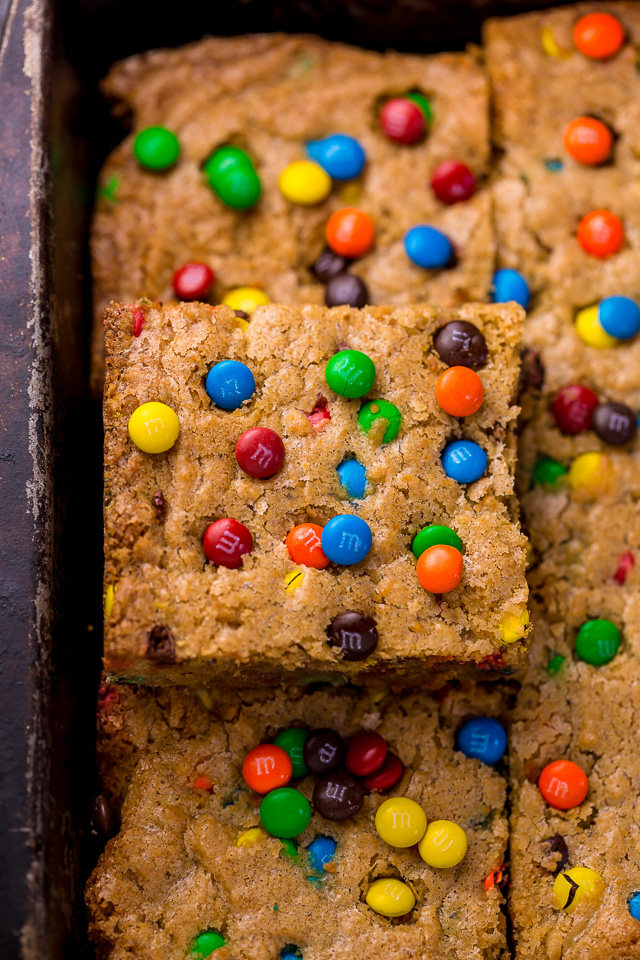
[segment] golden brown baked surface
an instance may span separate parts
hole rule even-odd
[[[158,683],[197,683],[214,678],[243,685],[283,678],[302,680],[342,677],[370,682],[388,674],[400,683],[442,683],[444,675],[466,665],[510,669],[522,660],[524,643],[502,644],[499,624],[507,614],[520,614],[526,605],[523,537],[513,513],[514,426],[521,311],[516,305],[470,305],[448,312],[425,306],[386,308],[259,307],[245,333],[230,308],[191,304],[168,307],[147,303],[141,336],[133,337],[134,307],[112,305],[107,314],[107,378],[105,394],[105,583],[115,586],[115,602],[105,628],[105,666],[119,677]],[[480,371],[486,396],[478,413],[458,421],[444,412],[435,398],[435,383],[446,366],[433,348],[433,333],[452,318],[471,320],[486,336],[489,360]],[[333,517],[348,512],[368,522],[374,541],[367,558],[351,566],[298,567],[302,575],[291,586],[286,577],[296,568],[283,541],[294,526],[308,520],[323,526]],[[396,404],[404,419],[399,436],[385,445],[357,425],[361,401],[342,398],[329,389],[324,372],[329,358],[345,346],[364,352],[376,363],[376,378],[369,396]],[[410,542],[422,526],[438,522],[456,529],[464,544],[464,570],[459,587],[443,596],[426,592],[418,581]],[[126,424],[138,405],[154,400],[169,404],[179,415],[181,435],[166,454],[144,454],[131,442]],[[234,455],[236,440],[247,428],[270,427],[284,439],[285,465],[271,480],[254,479],[240,469]],[[380,639],[376,651],[366,660],[346,663],[327,641],[326,630],[335,615],[354,609],[375,618]],[[224,411],[210,402],[203,381],[211,366],[221,359],[238,359],[250,366],[257,384],[253,398],[236,411]],[[248,526],[255,544],[239,570],[207,564],[201,541],[210,522],[228,516]],[[448,441],[461,437],[478,442],[489,458],[485,476],[465,486],[445,475],[439,456]],[[354,457],[366,468],[366,497],[349,501],[336,469],[344,459]],[[173,652],[162,664],[147,655],[151,630],[162,627],[171,632]],[[307,418],[321,395],[327,400],[330,417],[317,430]],[[160,520],[153,501],[159,490],[165,505]]]
[[[102,317],[109,300],[172,300],[172,274],[187,261],[205,261],[218,275],[211,301],[218,304],[231,289],[247,285],[262,286],[274,303],[324,303],[324,290],[309,270],[324,246],[324,227],[332,212],[346,206],[358,206],[372,217],[378,234],[373,250],[350,268],[365,280],[373,303],[432,302],[446,307],[488,298],[493,268],[494,249],[489,193],[482,189],[468,201],[447,206],[436,199],[429,184],[432,171],[443,160],[458,160],[468,165],[482,183],[489,162],[488,93],[485,73],[474,54],[456,53],[428,57],[375,53],[311,37],[276,34],[210,39],[183,48],[141,54],[114,66],[103,85],[117,112],[132,115],[133,132],[109,157],[102,172],[92,232],[92,254],[95,310],[94,383],[102,381]],[[279,175],[290,162],[306,158],[306,142],[340,132],[356,137],[367,152],[367,164],[360,179],[335,185],[327,200],[311,208],[291,205],[277,188]],[[231,142],[253,156],[264,188],[256,208],[241,212],[225,206],[207,184],[201,168],[217,147]],[[408,146],[389,141],[380,130],[377,116],[384,99],[414,90],[422,91],[432,103],[434,118],[429,135],[419,144]],[[410,226],[428,223],[448,234],[456,250],[458,264],[446,270],[424,270],[408,260],[401,240]],[[147,125],[164,125],[179,135],[182,156],[172,171],[157,173],[139,167],[132,153],[133,136]]]
[[[121,757],[122,742],[136,743],[141,759],[129,783],[120,835],[109,843],[87,887],[92,934],[101,957],[158,960],[184,960],[198,934],[210,928],[221,932],[228,943],[213,954],[221,960],[273,960],[287,944],[297,945],[306,960],[343,960],[367,956],[373,960],[499,958],[507,956],[500,886],[483,881],[502,866],[506,848],[505,782],[499,771],[455,749],[455,734],[464,721],[479,714],[498,717],[506,702],[494,685],[443,690],[437,701],[427,693],[394,696],[382,691],[325,690],[306,693],[297,688],[274,692],[226,694],[219,703],[215,690],[202,695],[207,710],[195,692],[183,690],[150,691],[119,687],[101,713],[103,756]],[[378,731],[407,766],[403,778],[390,794],[409,797],[421,804],[429,820],[446,817],[462,825],[468,839],[468,852],[459,866],[440,870],[427,866],[414,849],[390,848],[376,833],[372,817],[385,796],[369,793],[359,814],[335,823],[314,812],[308,827],[297,839],[297,857],[286,856],[281,840],[261,833],[253,844],[237,845],[239,835],[259,825],[259,797],[246,789],[240,769],[247,751],[292,724],[314,728],[330,726],[346,738],[361,729]],[[416,895],[416,906],[409,916],[394,920],[376,914],[363,902],[371,881],[383,876],[404,878]],[[319,835],[337,840],[335,855],[324,871],[313,870],[306,847]],[[309,798],[316,778],[309,775],[295,784]],[[194,788],[194,779],[205,776],[212,782],[211,791]],[[152,731],[153,743],[143,737],[144,728]]]

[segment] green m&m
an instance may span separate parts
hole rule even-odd
[[[365,354],[357,350],[350,349],[337,352],[328,362],[325,373],[327,384],[335,393],[346,398],[358,398],[363,396],[372,388],[375,377],[375,366],[372,360]]]
[[[178,138],[173,132],[162,126],[152,126],[144,129],[136,136],[133,145],[133,152],[136,159],[141,166],[151,170],[165,170],[172,166],[178,159],[180,152],[180,144]]]
[[[567,468],[557,461],[551,458],[543,457],[535,464],[533,471],[533,479],[534,485],[553,487],[557,486],[567,472]]]
[[[416,558],[419,558],[426,550],[435,545],[450,545],[462,553],[463,545],[461,539],[455,531],[444,525],[429,525],[421,530],[415,537],[412,543],[412,550]]]
[[[294,788],[286,787],[281,787],[267,793],[263,799],[260,808],[260,817],[264,828],[270,835],[283,839],[289,839],[297,836],[305,830],[309,823],[311,816],[311,808],[309,802],[304,795]]]
[[[358,416],[358,422],[360,427],[365,433],[369,434],[375,422],[381,419],[388,423],[381,442],[385,444],[395,439],[399,432],[402,421],[402,416],[398,408],[393,404],[385,400],[379,399],[369,401],[362,406]]]
[[[240,148],[232,146],[225,146],[214,152],[204,165],[204,172],[211,187],[223,203],[233,208],[244,209],[251,207],[257,202],[261,194],[261,183],[252,161],[248,154]]]
[[[412,92],[407,95],[407,99],[415,102],[425,115],[426,119],[429,124],[433,123],[433,110],[430,102],[424,95],[417,92]]]
[[[613,659],[617,653],[621,643],[621,638],[619,630],[609,619],[594,619],[586,622],[580,627],[576,639],[576,655],[585,662],[595,666],[601,666]]]
[[[192,955],[203,958],[207,958],[216,950],[226,945],[227,941],[220,933],[214,930],[207,930],[199,935],[194,942],[192,950]]]
[[[282,748],[288,755],[292,764],[292,776],[295,778],[304,777],[309,773],[303,758],[303,747],[310,734],[308,730],[301,728],[293,727],[282,731],[274,738],[274,744]]]

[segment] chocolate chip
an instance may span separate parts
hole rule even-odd
[[[621,445],[630,441],[635,437],[637,430],[637,420],[633,411],[626,405],[615,402],[606,402],[598,405],[595,410],[592,417],[592,428],[599,437],[605,442],[612,445]]]
[[[332,279],[338,275],[344,273],[348,268],[350,261],[327,248],[319,256],[311,267],[311,271],[321,283],[326,284]]]
[[[153,662],[161,664],[169,664],[175,662],[175,643],[173,635],[170,629],[166,625],[158,624],[152,627],[149,633],[146,653],[146,657]]]
[[[451,366],[465,366],[474,369],[480,368],[486,364],[488,353],[485,337],[473,323],[461,320],[455,320],[449,322],[437,331],[434,338],[434,347],[444,362]]]
[[[314,807],[319,814],[329,820],[338,821],[354,815],[362,808],[365,794],[362,786],[358,783],[347,773],[341,770],[324,777],[315,784],[312,798]]]
[[[242,319],[249,322],[250,315],[244,311],[239,309],[234,309],[234,315],[238,318]]]
[[[563,870],[569,860],[569,853],[567,844],[565,839],[562,835],[558,834],[545,840],[544,842],[549,844],[551,852],[560,854],[560,858],[556,864],[553,872],[555,876]]]
[[[116,833],[116,826],[115,819],[107,798],[100,794],[93,802],[91,813],[91,821],[94,828],[107,839],[111,838]]]
[[[521,354],[521,364],[518,387],[518,397],[527,389],[539,389],[542,385],[544,381],[544,369],[537,350],[530,348],[525,348]]]
[[[349,661],[358,661],[363,660],[370,656],[376,648],[378,643],[378,633],[375,619],[358,611],[346,611],[336,616],[327,629],[330,645],[341,649],[344,660]]]
[[[347,273],[342,273],[330,279],[327,284],[325,294],[325,304],[329,307],[344,305],[362,309],[369,301],[369,294],[365,283],[357,276]]]
[[[339,734],[331,729],[324,728],[312,732],[305,742],[303,749],[303,760],[309,771],[314,774],[322,776],[337,770],[343,763],[346,752],[345,746]]]
[[[165,514],[165,501],[161,490],[157,490],[154,494],[152,500],[153,505],[156,511],[156,522],[160,523],[164,520]]]

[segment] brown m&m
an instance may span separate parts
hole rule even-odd
[[[321,776],[334,772],[342,765],[346,754],[346,750],[343,740],[336,731],[324,728],[312,732],[305,742],[303,749],[303,756],[304,764],[311,773]]]
[[[637,433],[637,419],[632,410],[624,404],[611,401],[598,404],[593,414],[591,424],[594,431],[603,441],[611,445],[622,445],[631,441]]]
[[[336,821],[345,819],[359,812],[363,805],[365,793],[361,785],[356,781],[344,770],[339,770],[324,777],[315,784],[312,797],[314,807],[320,815],[329,820]]]
[[[434,346],[443,361],[450,366],[464,366],[477,369],[485,365],[487,361],[488,352],[485,338],[481,331],[471,322],[462,320],[453,320],[439,329],[434,338]]]
[[[340,649],[345,661],[359,661],[365,659],[373,653],[377,646],[378,640],[378,633],[376,623],[372,617],[357,611],[345,611],[334,618],[326,631],[331,645]]]

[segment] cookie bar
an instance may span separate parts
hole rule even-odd
[[[107,314],[107,379],[105,391],[105,581],[106,587],[105,666],[114,676],[136,682],[194,684],[213,679],[245,686],[283,679],[305,682],[337,678],[372,683],[389,674],[398,683],[436,685],[456,670],[475,667],[509,672],[523,660],[527,629],[524,545],[513,503],[515,405],[521,313],[516,305],[470,305],[448,312],[425,306],[386,308],[259,307],[249,325],[226,307],[157,304],[140,307],[112,305]],[[223,362],[234,361],[232,410],[216,390],[226,389]]]
[[[216,275],[209,293],[200,290],[193,298],[217,303],[238,288],[259,287],[274,303],[325,303],[325,280],[338,269],[347,272],[347,287],[332,288],[330,305],[398,304],[427,301],[449,307],[488,297],[494,252],[489,193],[482,189],[470,196],[486,175],[489,160],[488,89],[484,70],[473,53],[438,54],[430,57],[375,53],[311,37],[275,34],[229,38],[209,38],[191,46],[136,56],[113,67],[103,86],[117,113],[133,116],[133,132],[109,157],[102,172],[92,232],[92,253],[96,333],[94,378],[101,381],[103,312],[110,300],[131,301],[143,296],[168,302],[174,297],[173,276],[185,263],[202,263]],[[361,173],[349,165],[335,169],[322,158],[332,175],[327,197],[285,186],[286,198],[279,186],[281,174],[292,163],[309,160],[307,145],[338,134],[353,137],[367,158]],[[244,152],[262,186],[259,200],[247,210],[227,204],[208,182],[206,163],[227,144]],[[367,254],[334,260],[314,274],[313,267],[326,245],[325,232],[330,216],[343,208],[364,210],[375,227],[375,243]],[[447,236],[455,251],[446,268],[418,266],[406,253],[402,239],[409,229],[425,223]],[[133,152],[137,134],[158,124],[177,136],[181,155],[170,169],[155,170],[140,165]],[[407,108],[422,118],[425,135],[416,143],[404,143],[385,136],[380,112],[390,100],[418,96]],[[449,168],[435,193],[429,181],[441,164],[452,160],[468,168],[462,183]],[[184,292],[177,299],[193,299]]]
[[[506,845],[505,782],[498,769],[460,750],[455,738],[466,721],[499,717],[506,704],[496,685],[442,690],[437,700],[426,692],[397,697],[384,691],[301,690],[200,694],[208,708],[192,706],[199,694],[185,690],[140,690],[119,686],[103,710],[103,757],[129,755],[134,742],[140,759],[129,779],[119,835],[109,843],[87,886],[91,933],[101,957],[176,960],[209,956],[247,960],[304,956],[305,960],[362,956],[390,960],[412,957],[464,960],[507,957],[501,879]],[[428,846],[399,847],[400,830],[415,830],[413,815],[423,820],[417,832],[436,821],[457,825],[466,837],[466,853],[456,866],[433,866]],[[243,776],[255,777],[244,758],[259,745],[270,757],[274,738],[290,750],[294,780],[261,796],[249,788]],[[352,771],[364,757],[353,750],[361,732],[396,756],[401,778],[384,792],[368,788],[366,777],[344,773],[344,762]],[[347,758],[333,775],[313,775],[307,769],[328,761],[312,745],[318,741],[347,742]],[[284,796],[306,808],[306,824],[268,816],[274,795]],[[353,811],[346,817],[341,792],[326,806],[322,785],[333,778],[346,782]],[[449,846],[440,856],[458,859],[462,851]],[[291,744],[301,737],[302,760]],[[154,735],[150,741],[140,734],[147,725]],[[391,805],[397,820],[385,813]]]

